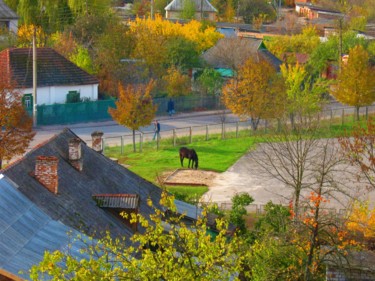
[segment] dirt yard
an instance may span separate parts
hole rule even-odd
[[[206,186],[210,186],[218,174],[218,173],[211,171],[200,170],[188,169],[177,169],[176,171],[164,175],[164,184],[171,185],[191,185]]]

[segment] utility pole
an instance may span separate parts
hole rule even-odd
[[[33,96],[33,126],[36,127],[37,125],[37,59],[36,40],[36,26],[34,29],[32,46],[33,50]]]
[[[203,21],[203,0],[201,0],[200,3],[200,20]]]
[[[342,28],[343,18],[339,18],[339,63],[338,61],[339,67],[339,72],[341,71],[342,61]]]
[[[151,20],[154,20],[154,0],[151,0],[151,9],[150,14],[151,12]]]

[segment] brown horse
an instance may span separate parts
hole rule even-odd
[[[195,150],[193,149],[189,149],[185,147],[181,147],[179,151],[179,153],[181,165],[183,168],[183,162],[184,158],[188,158],[189,160],[188,164],[188,168],[190,168],[190,162],[191,164],[191,168],[193,168],[197,169],[198,167],[198,156]]]

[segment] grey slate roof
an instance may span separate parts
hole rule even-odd
[[[0,20],[8,20],[17,19],[19,18],[17,14],[5,4],[3,0],[0,0]]]
[[[209,65],[215,68],[219,68],[236,69],[244,63],[248,59],[251,57],[258,61],[263,59],[269,61],[278,71],[282,62],[267,50],[265,48],[263,44],[261,39],[251,38],[230,37],[226,37],[219,40],[216,45],[208,50],[202,55],[202,59]]]
[[[82,146],[83,169],[80,173],[68,162],[68,143],[70,139],[79,137],[68,129],[64,131],[30,151],[22,159],[6,168],[2,172],[19,186],[18,190],[34,203],[53,219],[57,220],[70,227],[95,237],[100,236],[99,231],[110,230],[111,234],[129,237],[134,233],[124,223],[105,209],[99,207],[92,195],[105,194],[137,194],[138,198],[138,212],[146,216],[153,213],[153,209],[146,203],[149,197],[157,208],[159,203],[162,191],[163,190],[101,154],[93,150],[83,142]],[[56,195],[50,192],[31,175],[35,168],[35,160],[37,156],[54,156],[59,159],[58,168],[58,194]],[[182,204],[180,208],[181,213],[186,212],[185,207],[193,208],[188,204]],[[195,216],[190,210],[187,215],[191,214]]]
[[[68,226],[95,237],[100,236],[98,232],[108,230],[114,235],[130,237],[133,232],[115,216],[98,206],[92,196],[96,194],[139,194],[139,212],[147,216],[154,211],[146,204],[147,198],[151,198],[153,202],[158,203],[162,190],[151,183],[138,176],[127,169],[111,160],[82,143],[83,170],[79,172],[68,162],[68,143],[70,139],[79,137],[68,129],[64,131],[29,152],[19,161],[5,169],[3,173],[16,183],[23,194],[43,210],[46,214]],[[54,156],[59,159],[58,168],[58,194],[56,195],[50,192],[44,187],[30,174],[34,171],[36,156]]]
[[[197,12],[202,10],[203,12],[217,12],[217,9],[207,0],[173,0],[172,2],[168,4],[165,8],[166,11],[182,11],[184,8],[184,1],[192,1],[195,5],[195,9]]]
[[[28,271],[32,265],[38,264],[43,258],[45,250],[59,250],[63,251],[67,249],[68,243],[72,243],[72,253],[79,256],[79,249],[84,246],[83,242],[71,242],[70,237],[67,233],[71,231],[71,237],[76,237],[78,233],[60,222],[52,219],[38,207],[17,190],[17,186],[9,179],[0,174],[0,268],[16,275],[19,275],[24,278],[28,278]],[[19,274],[20,269],[25,273]]]
[[[53,86],[76,85],[85,85],[98,84],[99,82],[97,78],[83,70],[51,48],[37,48],[37,83],[38,87]],[[10,81],[12,80],[16,82],[19,87],[31,88],[33,86],[32,65],[32,48],[9,48],[0,52],[0,76],[4,77]]]

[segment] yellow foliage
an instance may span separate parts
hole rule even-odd
[[[165,37],[178,36],[182,36],[191,41],[195,43],[197,47],[197,51],[201,52],[208,49],[215,45],[218,39],[220,39],[223,35],[216,31],[214,27],[208,27],[203,29],[202,23],[197,21],[193,20],[188,23],[183,25],[179,23],[174,23],[170,21],[165,20],[160,16],[156,16],[154,20],[150,18],[142,19],[138,18],[134,21],[129,23],[130,27],[130,32],[134,35],[136,39],[145,38],[149,43],[151,39],[155,37],[155,35]]]
[[[172,67],[167,70],[167,73],[163,78],[166,84],[166,88],[167,92],[170,97],[176,96],[180,96],[189,94],[191,91],[190,79],[189,76],[182,74],[179,70],[174,67]]]
[[[375,208],[370,209],[369,202],[360,202],[355,202],[352,210],[349,216],[347,224],[347,228],[352,231],[363,233],[364,237],[369,238],[375,237]]]
[[[36,31],[36,43],[37,47],[44,47],[45,45],[46,39],[46,35],[40,26],[36,26],[31,24],[32,25],[23,25],[19,27],[17,35],[18,35],[18,47],[31,47],[33,38],[34,30]]]

